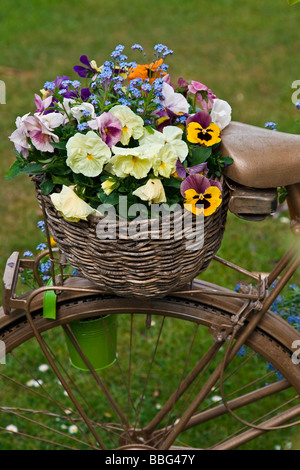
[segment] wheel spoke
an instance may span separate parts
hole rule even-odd
[[[51,322],[37,315],[28,320],[40,347],[39,355],[44,354],[53,372],[67,394],[63,399],[57,385],[42,383],[37,390],[25,384],[27,376],[36,381],[40,380],[33,367],[34,354],[17,355],[20,335],[24,334],[24,349],[31,334],[27,323],[21,330],[11,325],[4,336],[8,349],[17,366],[7,375],[0,371],[0,378],[9,383],[6,404],[4,392],[1,393],[0,408],[4,422],[10,417],[21,423],[20,432],[8,436],[24,439],[31,437],[32,445],[69,448],[116,449],[126,446],[148,446],[156,450],[201,448],[214,449],[236,448],[264,434],[270,426],[281,429],[293,425],[299,411],[291,396],[300,373],[297,368],[292,366],[288,347],[279,344],[280,334],[280,323],[265,323],[268,332],[253,330],[244,358],[236,354],[239,342],[218,341],[209,333],[217,328],[230,325],[230,314],[203,304],[198,300],[166,299],[150,302],[133,300],[129,302],[95,295],[75,303],[73,309],[72,302],[58,304],[57,319]],[[99,372],[95,370],[81,349],[68,324],[72,321],[108,314],[119,315],[118,344],[113,365]],[[53,328],[65,332],[87,366],[88,372],[75,370],[62,350],[56,348],[56,341],[60,341]],[[249,417],[249,427],[240,425],[231,413],[236,411],[243,417]],[[80,435],[68,435],[69,424],[75,424]],[[274,370],[270,371],[264,359],[265,352],[269,361],[274,357]],[[286,372],[286,379],[277,380],[276,369]],[[66,414],[69,399],[73,410]],[[108,343],[113,342],[107,329]],[[13,402],[14,389],[19,389]],[[5,428],[2,424],[1,433],[3,437]],[[9,346],[10,335],[13,351]],[[63,424],[57,429],[59,420]],[[224,398],[217,397],[218,392]]]

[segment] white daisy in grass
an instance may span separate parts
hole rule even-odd
[[[90,131],[85,134],[77,133],[69,139],[66,145],[67,153],[67,157],[66,164],[71,168],[74,173],[80,173],[89,177],[95,177],[101,174],[103,167],[111,158],[111,151],[107,144],[93,131]]]
[[[109,112],[111,113],[121,121],[122,127],[122,131],[121,138],[120,142],[124,145],[128,145],[131,137],[135,139],[139,139],[143,136],[144,130],[144,122],[142,118],[134,113],[128,106],[122,105],[117,105],[112,107]]]
[[[76,434],[78,431],[78,427],[76,425],[73,425],[69,426],[68,430],[70,434]]]
[[[7,431],[17,433],[18,431],[18,429],[15,425],[11,424],[7,426],[6,429]]]
[[[49,365],[45,364],[42,364],[38,367],[39,371],[44,372],[48,371],[49,369]]]
[[[41,380],[30,379],[30,380],[26,382],[26,385],[29,387],[37,388],[43,384],[43,381]]]
[[[211,398],[212,402],[216,403],[222,401],[222,397],[217,395],[215,395]]]

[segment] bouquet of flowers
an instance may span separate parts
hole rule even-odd
[[[81,64],[74,67],[81,80],[73,80],[66,76],[58,77],[53,81],[46,81],[40,95],[35,94],[35,111],[16,119],[16,129],[9,137],[14,144],[17,156],[15,161],[5,176],[7,180],[21,173],[39,176],[41,193],[50,196],[53,204],[66,220],[73,222],[84,220],[90,215],[100,215],[97,209],[100,204],[109,204],[115,207],[117,214],[121,215],[119,196],[126,196],[129,204],[144,202],[147,209],[154,203],[179,204],[195,214],[211,215],[222,202],[222,188],[219,181],[223,168],[232,162],[230,158],[222,155],[220,148],[222,129],[229,124],[231,117],[231,108],[228,103],[217,98],[208,87],[197,81],[188,82],[180,77],[175,85],[169,75],[166,58],[174,52],[164,45],[158,43],[154,48],[154,55],[152,62],[145,64],[130,62],[125,54],[123,45],[118,45],[101,67],[84,55],[80,59]],[[137,54],[145,56],[142,46],[136,43],[131,49]]]

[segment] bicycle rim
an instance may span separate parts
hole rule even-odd
[[[0,325],[0,339],[5,343],[8,354],[6,364],[1,366],[1,423],[0,444],[2,448],[65,449],[207,449],[266,448],[286,436],[286,429],[267,433],[254,427],[243,426],[229,414],[222,402],[219,382],[210,380],[224,356],[228,343],[216,343],[211,333],[216,326],[230,324],[231,313],[196,300],[169,298],[149,302],[105,296],[92,296],[58,303],[56,321],[44,319],[40,310],[34,313],[33,322],[51,359],[50,364],[45,358],[29,324],[24,316],[10,321],[6,317]],[[255,426],[280,427],[295,421],[300,413],[298,395],[292,385],[300,382],[300,371],[291,359],[293,341],[300,337],[290,326],[271,314],[265,322],[251,335],[245,347],[224,372],[224,388],[228,404],[241,418],[252,422]],[[66,334],[73,338],[68,325],[80,319],[97,317],[107,315],[118,317],[118,334],[113,364],[102,370],[81,371],[71,364],[66,344]],[[87,367],[92,365],[84,355]],[[275,441],[268,437],[276,433]]]

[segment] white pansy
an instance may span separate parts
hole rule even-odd
[[[36,115],[43,125],[49,130],[55,129],[56,128],[62,125],[65,119],[65,118],[61,113],[57,113],[53,112],[53,113],[44,114],[40,115]]]
[[[148,144],[154,145],[158,145],[162,147],[166,145],[169,145],[176,156],[182,163],[188,155],[188,147],[186,143],[182,139],[183,133],[182,129],[176,126],[165,126],[163,129],[163,133],[155,130],[151,133],[145,129],[143,136],[139,141],[141,145]]]
[[[225,128],[231,121],[231,115],[232,109],[230,105],[226,101],[219,99],[215,99],[213,103],[213,108],[212,106],[211,114],[212,122],[214,122],[221,130]]]
[[[105,164],[111,159],[111,152],[109,148],[97,134],[93,131],[90,131],[85,134],[77,133],[69,139],[66,145],[67,153],[67,157],[66,164],[71,168],[74,173],[81,173],[86,176],[91,177],[96,177],[102,172],[104,164]]]
[[[80,220],[87,220],[88,215],[103,216],[100,212],[94,209],[90,206],[77,195],[73,190],[74,187],[63,186],[60,193],[55,193],[51,194],[51,200],[56,209],[62,214],[65,219],[71,222],[77,222]]]
[[[82,113],[85,111],[89,113],[89,118],[91,119],[95,119],[96,116],[94,107],[91,103],[87,103],[85,102],[80,105],[74,106],[70,109],[71,114],[72,114],[79,123],[84,114]]]
[[[63,125],[67,125],[67,124],[72,117],[73,117],[71,113],[72,105],[76,104],[76,102],[74,99],[68,98],[64,98],[62,103],[60,103],[59,101],[58,106],[61,110],[60,112],[64,118],[64,120]]]
[[[176,164],[178,157],[174,150],[173,145],[167,144],[161,148],[153,165],[153,171],[155,176],[159,175],[165,178],[169,178],[176,170]]]
[[[172,86],[165,82],[164,81],[163,86],[162,93],[164,97],[162,104],[165,108],[169,109],[175,113],[182,113],[187,114],[189,110],[189,104],[184,96],[180,93],[175,92]]]
[[[121,178],[125,178],[129,175],[133,176],[137,179],[140,179],[146,177],[152,166],[153,162],[153,157],[151,154],[151,147],[146,146],[142,146],[131,148],[124,148],[113,146],[112,151],[114,154],[106,168],[106,170],[115,175]]]
[[[128,106],[122,105],[116,105],[110,109],[110,113],[111,113],[121,121],[122,126],[122,130],[121,143],[124,145],[128,145],[131,137],[135,139],[139,139],[142,137],[144,130],[144,122],[142,118],[134,113]]]
[[[148,201],[150,205],[151,204],[153,203],[157,203],[157,204],[166,202],[166,197],[165,193],[164,188],[160,179],[149,179],[147,183],[144,185],[136,189],[133,193],[133,195],[135,195],[141,199],[141,200]]]

